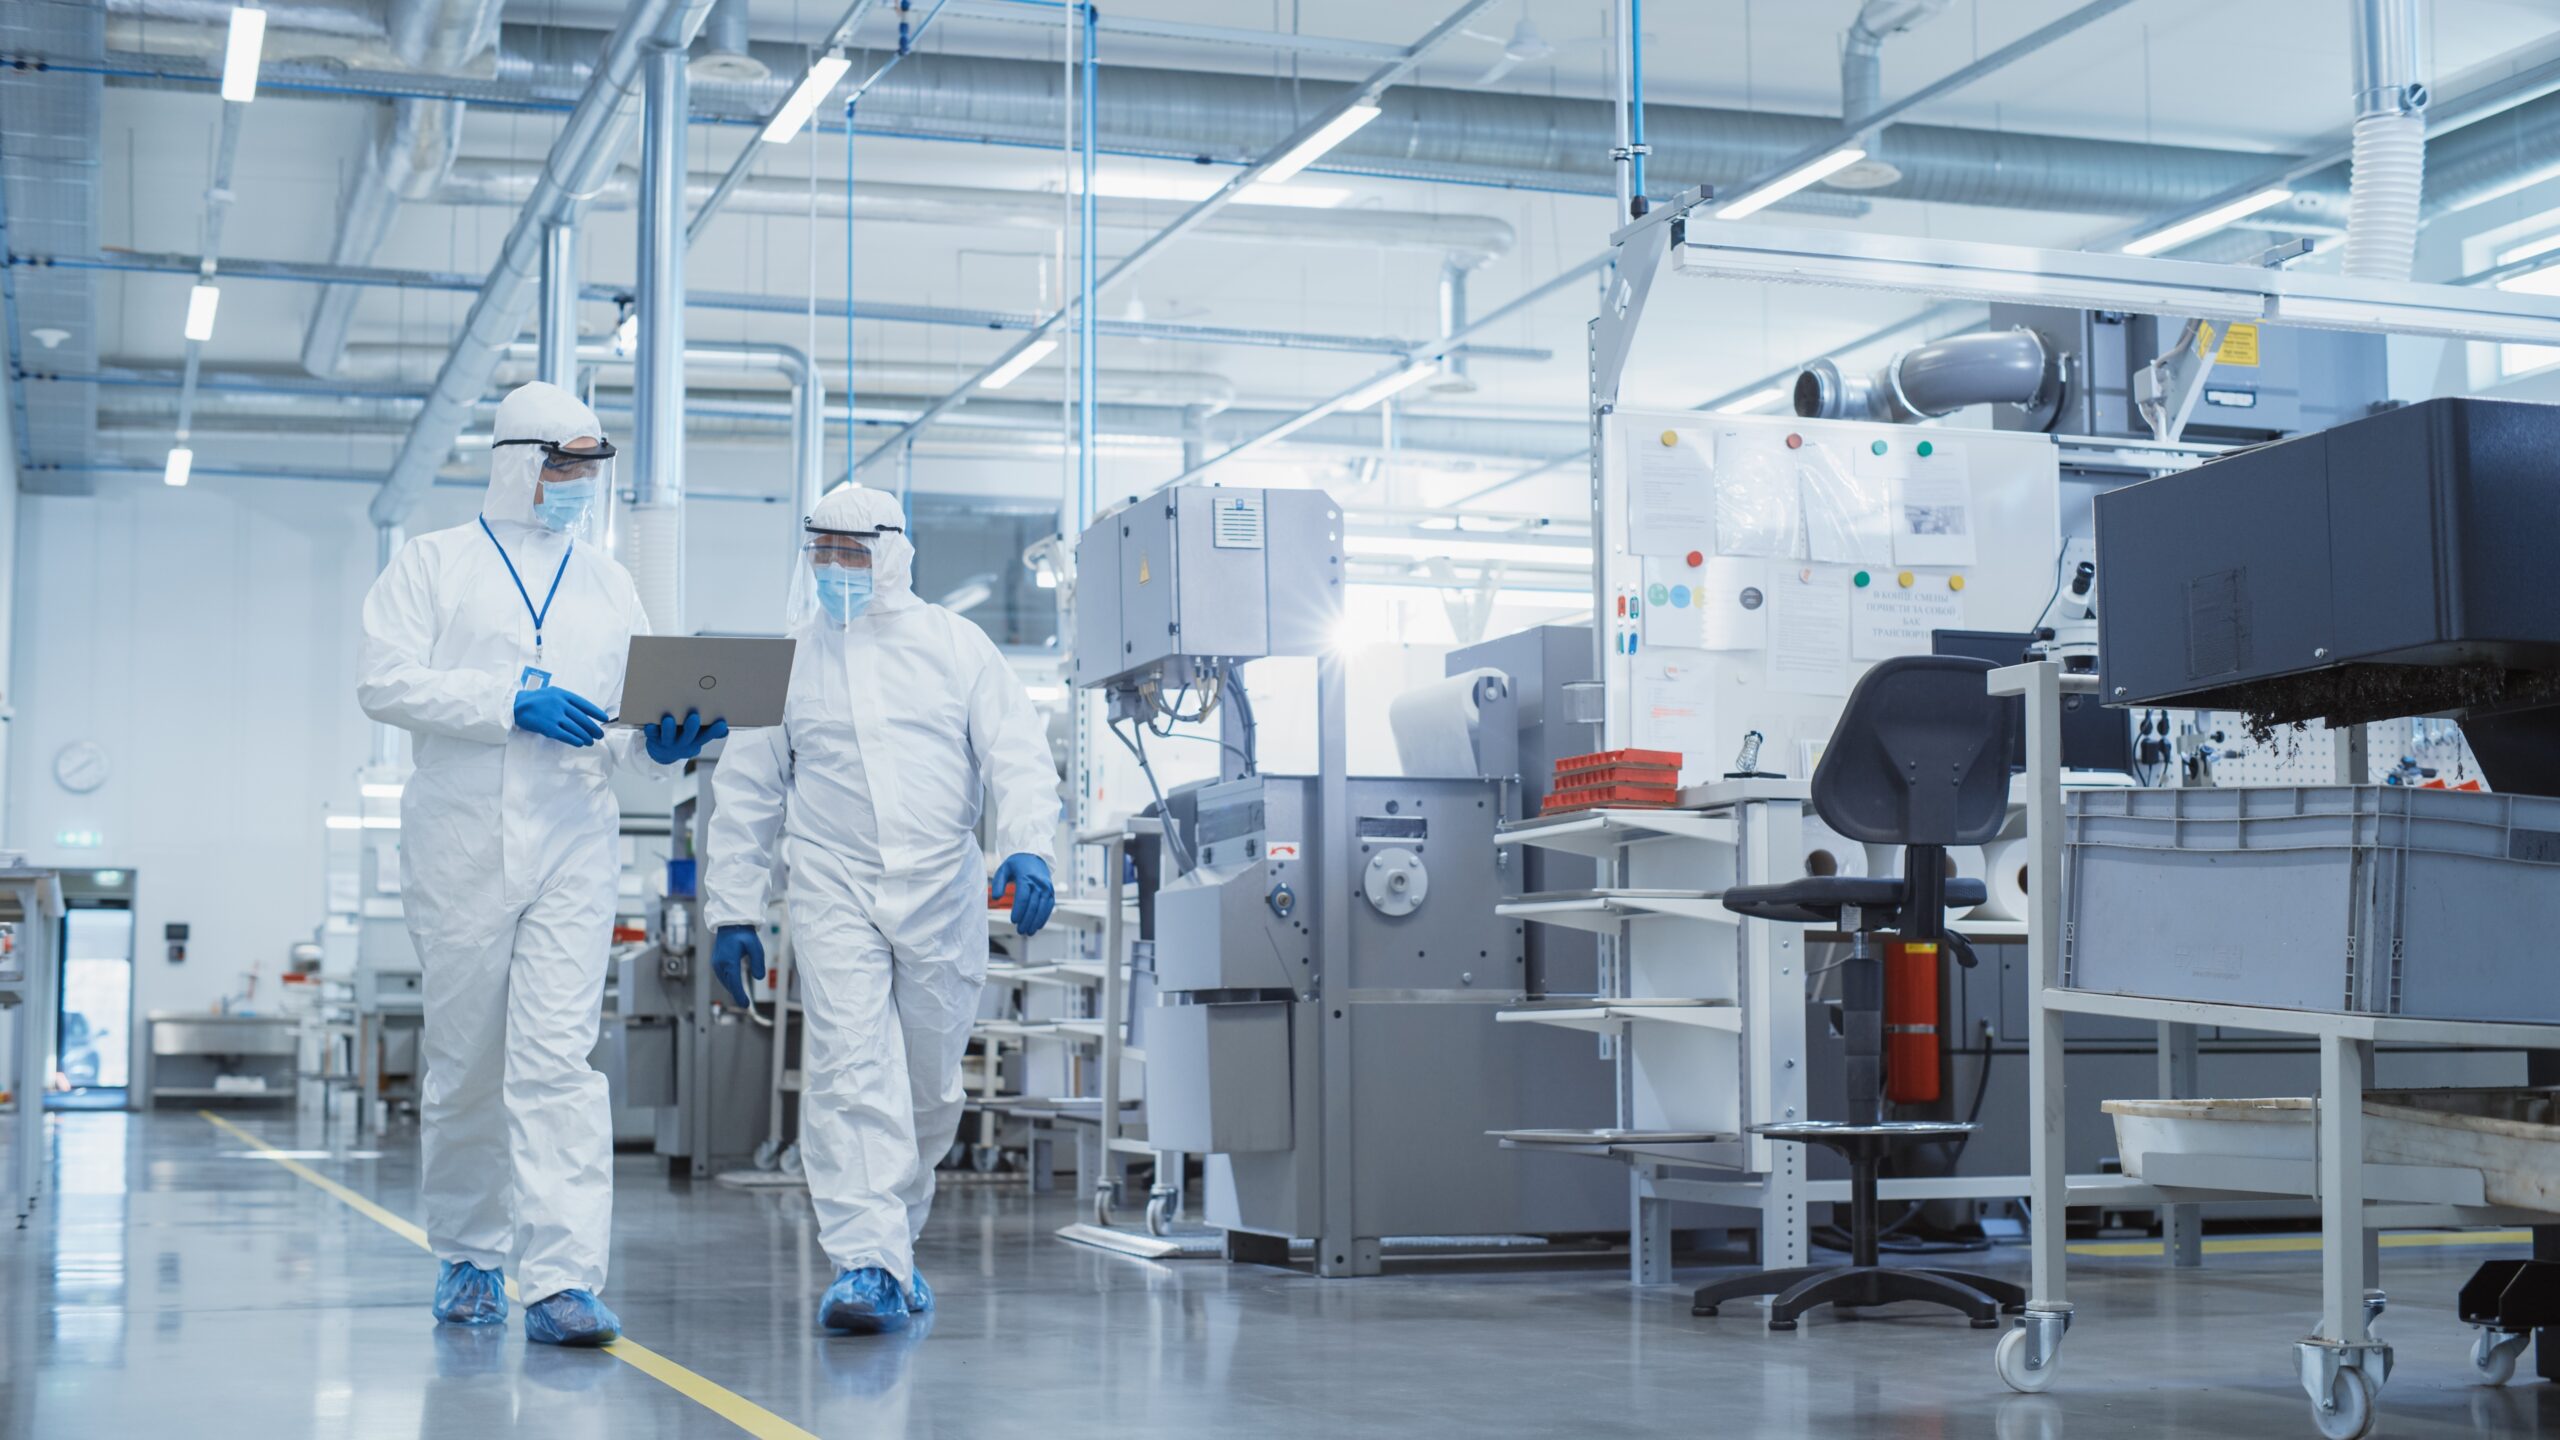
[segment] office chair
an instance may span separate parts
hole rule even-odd
[[[1811,781],[1812,805],[1823,821],[1849,840],[1904,847],[1902,876],[1823,876],[1728,890],[1724,907],[1747,918],[1831,926],[1850,932],[1853,950],[1840,967],[1850,1120],[1772,1123],[1752,1127],[1754,1133],[1776,1140],[1826,1146],[1844,1156],[1851,1168],[1851,1263],[1765,1271],[1709,1284],[1695,1292],[1693,1314],[1711,1317],[1727,1300],[1770,1295],[1769,1329],[1794,1330],[1801,1313],[1817,1305],[1874,1306],[1903,1300],[1928,1301],[1965,1312],[1975,1328],[1996,1328],[2002,1310],[2023,1308],[2025,1294],[2014,1284],[1967,1272],[1880,1266],[1877,1188],[1881,1163],[1902,1146],[1965,1136],[1973,1125],[1954,1121],[1887,1121],[1882,1118],[1882,969],[1870,937],[1887,932],[1906,945],[1944,945],[1968,968],[1976,962],[1970,946],[1946,927],[1946,912],[1984,903],[1983,881],[1948,877],[1945,850],[1995,840],[2006,816],[2010,753],[2019,720],[2015,702],[1987,694],[1987,661],[1957,656],[1910,656],[1879,662],[1856,686]]]

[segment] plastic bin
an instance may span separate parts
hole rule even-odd
[[[2445,1089],[2369,1092],[2366,1099],[2366,1163],[2479,1170],[2487,1203],[2549,1213],[2560,1212],[2560,1098],[2547,1090]],[[2140,1180],[2148,1157],[2168,1153],[2311,1162],[2316,1157],[2316,1115],[2310,1098],[2107,1101],[2101,1108],[2114,1120],[2119,1152],[2127,1175]]]
[[[2064,986],[2086,991],[2290,1009],[2377,1013],[2433,1019],[2560,1023],[2560,799],[2395,787],[2310,787],[2078,791],[2069,797],[2066,831]]]

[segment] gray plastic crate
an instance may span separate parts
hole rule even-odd
[[[2437,1019],[2560,1023],[2560,799],[2391,787],[2308,787],[2078,791],[2067,800],[2064,984],[2076,990],[2292,1009],[2364,1012]]]

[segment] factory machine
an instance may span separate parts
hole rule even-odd
[[[1625,1193],[1585,1166],[1499,1148],[1487,1131],[1550,1124],[1609,1105],[1611,1075],[1586,1035],[1495,1023],[1496,1009],[1533,991],[1521,926],[1495,915],[1496,903],[1521,887],[1495,843],[1495,825],[1518,812],[1519,724],[1508,677],[1478,672],[1452,693],[1475,717],[1464,774],[1380,779],[1348,775],[1342,667],[1326,653],[1342,604],[1342,515],[1327,495],[1313,491],[1177,488],[1139,499],[1088,528],[1078,543],[1074,682],[1106,696],[1110,724],[1134,750],[1178,719],[1220,718],[1221,779],[1164,796],[1165,843],[1141,903],[1141,935],[1152,941],[1156,1006],[1144,1011],[1149,1145],[1207,1156],[1205,1210],[1235,1260],[1287,1262],[1292,1241],[1311,1242],[1320,1275],[1376,1274],[1388,1239],[1595,1233],[1626,1228]],[[1277,706],[1284,696],[1243,696],[1241,663],[1266,656],[1319,656],[1314,692],[1317,774],[1265,775],[1256,763],[1254,705]]]

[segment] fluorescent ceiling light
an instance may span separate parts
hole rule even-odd
[[[1262,183],[1275,186],[1284,184],[1383,113],[1380,107],[1369,103],[1349,107],[1308,138],[1273,162],[1259,177]]]
[[[191,288],[184,325],[184,336],[189,342],[208,342],[213,336],[219,300],[219,288],[211,284],[200,283]]]
[[[254,100],[267,17],[263,9],[240,5],[231,11],[219,93],[225,101],[245,103]]]
[[[173,487],[183,487],[189,483],[193,457],[191,448],[184,446],[172,447],[167,456],[164,471],[164,484]]]
[[[798,85],[762,131],[761,138],[765,144],[784,144],[790,142],[806,127],[819,105],[851,68],[851,59],[839,53],[830,53],[817,59]]]
[[[2152,255],[2228,225],[2237,220],[2293,199],[2293,191],[2280,186],[2266,189],[2175,223],[2137,238],[2123,247],[2124,253],[2141,256]]]
[[[399,818],[390,816],[354,816],[333,814],[324,818],[325,828],[336,830],[379,829],[401,829]]]
[[[1338,407],[1344,411],[1355,412],[1364,410],[1439,373],[1441,367],[1436,362],[1422,362],[1381,378],[1346,397]]]
[[[1753,214],[1866,158],[1866,150],[1855,145],[1830,152],[1787,174],[1722,206],[1717,213],[1719,219],[1738,219]]]
[[[1746,394],[1716,408],[1716,413],[1729,414],[1750,414],[1760,412],[1774,402],[1792,396],[1791,388],[1784,385],[1773,385]]]
[[[1044,337],[1032,342],[982,382],[981,388],[990,391],[1002,390],[1058,349],[1058,341]]]
[[[400,782],[367,782],[360,785],[360,793],[367,798],[399,798],[404,792],[404,785]]]
[[[1216,192],[1225,181],[1214,174],[1171,175],[1105,171],[1097,176],[1093,191],[1100,198],[1196,203]],[[1244,186],[1235,197],[1235,204],[1334,209],[1349,202],[1353,193],[1349,188],[1317,185],[1282,185],[1261,181]],[[1066,193],[1081,194],[1081,183],[1071,180]]]

